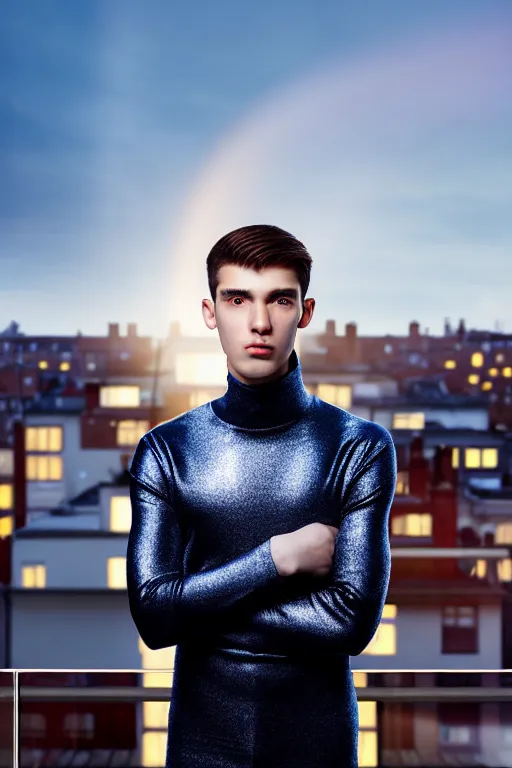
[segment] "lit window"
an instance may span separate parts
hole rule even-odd
[[[455,369],[456,367],[456,361],[451,359],[445,361],[444,366],[447,369]]]
[[[0,484],[0,510],[9,510],[13,508],[13,488],[12,484]]]
[[[61,362],[59,367],[61,371],[66,371],[70,370],[70,363],[66,361],[62,362]]]
[[[512,544],[512,523],[505,522],[497,524],[495,530],[495,544]]]
[[[381,620],[374,636],[362,653],[365,655],[396,655],[396,623],[397,609],[396,605],[386,604],[384,607]]]
[[[109,588],[118,589],[125,589],[127,585],[126,578],[126,557],[109,557],[107,563],[107,584]]]
[[[490,368],[488,372],[490,376],[494,377],[498,376],[499,372],[497,368]]]
[[[112,496],[110,502],[110,530],[118,532],[129,532],[131,524],[131,505],[130,498],[127,494],[126,496]]]
[[[484,360],[483,354],[480,352],[476,352],[472,354],[471,359],[471,363],[473,367],[479,367],[483,366]]]
[[[512,581],[512,560],[509,558],[502,560],[498,561],[497,566],[498,576],[499,580],[504,582],[508,582]]]
[[[395,492],[397,494],[409,494],[409,472],[405,470],[400,470],[402,471],[397,472],[397,480]]]
[[[117,445],[124,446],[136,445],[140,439],[149,429],[149,422],[146,420],[123,420],[118,422],[117,427]]]
[[[22,587],[27,588],[44,588],[46,585],[46,566],[43,564],[32,564],[28,565],[23,565],[22,568],[21,579]]]
[[[12,535],[13,527],[13,515],[5,515],[2,517],[0,517],[0,538],[4,538],[8,537]]]
[[[175,360],[175,371],[176,383],[180,384],[198,386],[202,385],[211,386],[225,386],[226,382],[226,358],[224,354],[220,353],[191,353],[177,353]]]
[[[392,535],[405,536],[432,536],[432,515],[429,513],[409,513],[404,515],[393,517],[392,522]]]
[[[425,423],[425,414],[421,412],[412,412],[410,413],[395,413],[393,416],[393,428],[400,429],[424,429]]]
[[[105,408],[118,407],[140,407],[140,387],[137,385],[112,385],[110,386],[104,386],[100,387],[100,406]]]
[[[142,766],[145,768],[159,768],[165,764],[166,756],[167,734],[166,730],[159,730],[151,731],[149,730],[142,733]]]
[[[41,369],[48,369],[48,362],[45,360],[41,360],[40,362],[39,360],[38,367]]]
[[[143,673],[143,687],[155,687],[172,688],[175,658],[175,646],[154,650],[148,648],[139,636],[138,645],[141,658],[141,667],[146,670],[156,670]],[[167,730],[169,707],[169,700],[160,702],[143,702],[143,728],[162,729]],[[169,669],[169,672],[155,671]]]
[[[189,399],[189,408],[195,408],[207,403],[212,399],[211,393],[206,390],[197,390],[190,393]]]
[[[500,363],[504,361],[504,354],[502,353],[497,353],[495,356],[495,361],[498,363]]]
[[[459,456],[460,452],[458,447],[452,447],[452,468],[458,468],[459,466]]]
[[[486,381],[482,383],[481,387],[482,391],[487,391],[491,390],[493,386],[492,382],[488,381]]]
[[[362,671],[356,670],[352,670],[353,681],[355,686],[359,688],[364,688],[368,686],[367,677],[367,673]]]
[[[378,765],[377,732],[377,709],[375,701],[358,701],[358,718],[359,722],[358,745],[358,766],[362,767],[373,767]]]
[[[487,561],[483,559],[479,559],[476,563],[471,570],[470,575],[479,578],[485,578],[487,571]]]
[[[504,377],[512,377],[512,367],[504,367],[502,371]]]
[[[480,382],[480,378],[478,374],[470,374],[468,377],[468,383],[472,385],[476,385]]]
[[[63,477],[63,464],[61,456],[48,456],[26,455],[26,472],[27,480],[32,481],[60,481]]]
[[[352,387],[349,385],[341,385],[319,384],[317,394],[320,399],[344,409],[350,408],[352,404]]]
[[[498,452],[496,448],[485,448],[481,449],[477,448],[465,448],[465,466],[469,469],[484,468],[488,469],[496,468],[498,463]]]
[[[36,427],[26,427],[25,432],[26,446],[26,450],[32,452],[58,452],[62,451],[63,435],[63,428],[60,426],[51,427],[45,426],[38,426]]]

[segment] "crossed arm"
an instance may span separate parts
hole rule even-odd
[[[171,504],[159,446],[155,435],[145,435],[138,444],[131,466],[131,485],[132,521],[127,550],[127,579],[130,610],[140,635],[148,647],[156,649],[174,645],[204,629],[206,618],[222,633],[224,617],[227,628],[233,609],[248,605],[257,592],[282,582],[271,555],[269,540],[217,568],[183,577],[183,538],[181,528]],[[258,609],[248,614],[234,632],[224,633],[223,638],[235,638],[240,630],[256,640],[260,637],[285,651],[291,648],[320,649],[356,655],[364,649],[374,634],[380,620],[389,582],[390,558],[388,526],[389,512],[396,484],[396,462],[395,451],[390,434],[384,431],[377,443],[367,450],[349,480],[342,502],[342,518],[336,540],[332,571],[332,583],[305,596]]]

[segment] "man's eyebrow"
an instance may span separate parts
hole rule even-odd
[[[275,289],[269,292],[267,298],[271,299],[279,297],[287,297],[297,299],[298,297],[298,291],[293,288],[288,288],[286,289]],[[227,298],[237,296],[242,296],[248,298],[253,298],[252,292],[246,289],[237,289],[231,288],[229,289],[224,289],[220,290],[220,296],[223,298]]]

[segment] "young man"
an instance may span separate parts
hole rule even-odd
[[[296,331],[310,323],[316,300],[306,297],[312,260],[303,244],[282,229],[264,225],[245,227],[228,234],[215,245],[206,260],[212,301],[203,299],[203,317],[209,329],[217,329],[227,360],[227,392],[221,397],[154,427],[140,439],[131,464],[132,525],[127,550],[127,573],[130,610],[142,639],[152,649],[176,645],[166,760],[166,768],[352,768],[357,765],[358,709],[348,656],[360,654],[375,634],[384,606],[390,575],[389,512],[396,484],[396,456],[391,436],[385,428],[323,401],[306,391],[294,345]]]

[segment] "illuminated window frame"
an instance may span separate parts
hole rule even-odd
[[[385,604],[380,622],[374,635],[371,641],[363,651],[361,655],[384,656],[394,656],[397,652],[397,628],[396,624],[397,614],[397,606],[393,604]]]
[[[119,408],[140,407],[141,401],[141,389],[139,385],[106,385],[100,387],[99,399],[101,408]]]
[[[21,567],[21,586],[24,588],[46,588],[46,565],[42,563],[23,563]]]
[[[149,420],[141,420],[127,419],[125,420],[121,420],[117,423],[116,434],[116,444],[123,447],[128,446],[135,446],[143,435],[149,430]]]
[[[477,447],[469,447],[465,449],[465,469],[497,469],[499,460],[498,449],[493,447],[475,448]]]
[[[393,421],[392,428],[397,429],[406,429],[423,430],[425,426],[425,416],[424,412],[397,412],[393,414]]]
[[[63,449],[63,427],[60,425],[38,425],[34,426],[29,426],[25,427],[25,448],[27,452],[34,453],[61,453]]]
[[[107,558],[107,586],[111,589],[127,589],[126,570],[126,556],[114,556]]]
[[[12,510],[14,505],[14,500],[13,483],[0,483],[0,510],[5,511]]]
[[[123,496],[112,496],[110,499],[109,522],[109,530],[113,532],[121,532],[125,533],[130,531],[132,514],[130,495],[125,495]]]
[[[317,397],[329,403],[337,406],[343,409],[349,409],[352,405],[352,386],[348,384],[337,384],[319,383],[317,387]]]
[[[60,482],[63,478],[63,456],[34,454],[26,456],[26,477],[27,481],[36,482]]]

